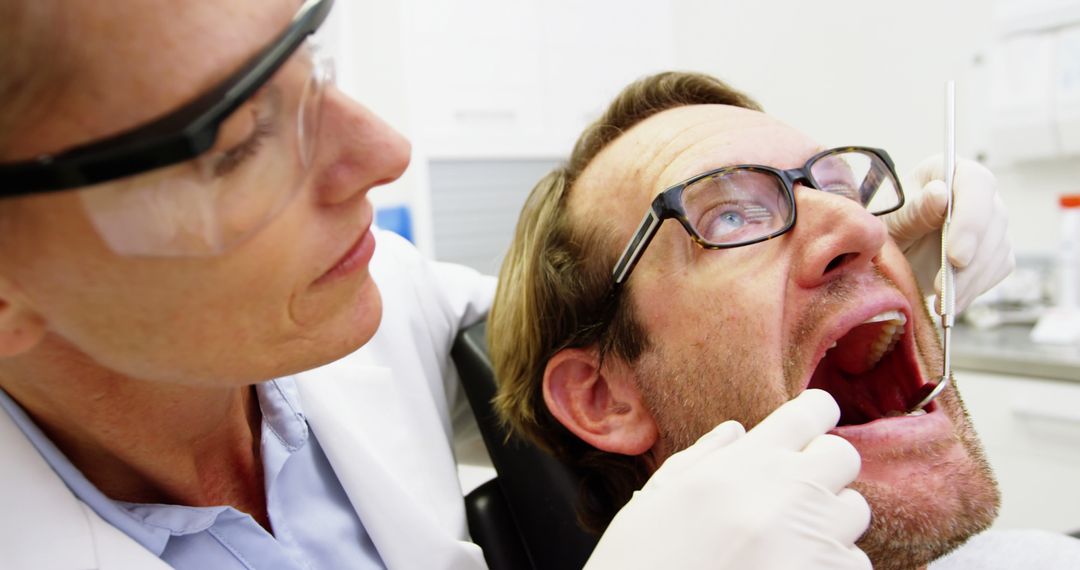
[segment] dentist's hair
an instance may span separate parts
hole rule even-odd
[[[570,465],[581,477],[579,519],[591,531],[601,533],[615,514],[644,483],[651,472],[644,458],[607,453],[591,447],[562,426],[547,409],[542,392],[543,375],[549,358],[564,348],[591,348],[632,365],[649,346],[649,341],[630,304],[622,299],[616,307],[608,303],[612,268],[626,235],[618,235],[605,220],[574,220],[566,205],[579,177],[602,150],[637,123],[665,110],[689,105],[718,104],[761,110],[756,102],[713,77],[695,73],[667,72],[646,77],[629,85],[615,98],[601,118],[588,127],[579,138],[567,162],[541,179],[531,192],[520,215],[515,236],[502,265],[497,293],[488,321],[488,341],[499,387],[495,405],[504,424],[540,445]]]

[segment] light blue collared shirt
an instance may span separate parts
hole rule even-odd
[[[177,569],[290,569],[385,568],[381,559],[303,415],[294,378],[285,378],[257,385],[256,391],[262,413],[261,446],[268,516],[275,534],[271,535],[250,516],[229,506],[202,507],[128,503],[109,499],[82,475],[47,437],[17,403],[0,389],[0,404],[51,467],[78,498],[109,523]]]

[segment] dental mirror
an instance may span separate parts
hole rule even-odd
[[[955,317],[955,269],[948,260],[948,234],[952,219],[955,169],[956,165],[955,130],[955,82],[950,80],[946,82],[945,127],[945,181],[947,189],[947,201],[945,221],[941,229],[941,297],[940,301],[943,348],[944,356],[942,374],[935,385],[925,384],[915,395],[921,397],[914,406],[910,406],[909,413],[923,409],[941,394],[952,379],[951,354],[951,334]]]

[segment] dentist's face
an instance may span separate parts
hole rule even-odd
[[[409,143],[368,111],[330,86],[323,107],[316,154],[298,192],[279,215],[253,237],[221,256],[178,258],[124,257],[107,248],[89,221],[76,191],[4,201],[6,225],[0,256],[1,303],[35,313],[44,331],[26,350],[9,357],[6,366],[17,367],[20,362],[65,362],[79,370],[99,368],[146,380],[199,383],[247,383],[310,368],[352,351],[371,337],[381,318],[380,296],[366,268],[375,244],[369,230],[373,208],[365,196],[372,187],[397,179],[409,161]],[[285,29],[301,3],[296,0],[236,0],[225,2],[199,0],[180,3],[161,1],[123,3],[60,1],[39,30],[50,38],[34,55],[43,69],[37,84],[41,94],[25,105],[0,151],[0,160],[11,161],[57,151],[136,126],[175,108],[212,87]],[[281,145],[262,145],[253,152],[266,152]]]
[[[907,261],[889,237],[883,223],[850,198],[796,186],[797,223],[790,232],[774,240],[734,249],[711,251],[696,246],[677,222],[665,222],[629,279],[629,298],[650,337],[651,348],[634,367],[633,378],[656,422],[659,438],[654,449],[660,459],[687,446],[720,422],[734,418],[750,428],[781,404],[808,387],[827,388],[839,401],[843,416],[835,433],[855,444],[864,463],[855,487],[866,495],[875,515],[871,529],[860,543],[878,568],[911,567],[932,560],[992,521],[997,503],[996,488],[955,390],[950,388],[925,416],[905,417],[904,402],[941,367],[941,349]],[[659,113],[633,128],[599,156],[578,182],[570,205],[576,220],[611,220],[616,235],[630,236],[657,191],[701,172],[732,164],[762,164],[784,169],[798,167],[823,147],[762,113],[726,106],[690,106]]]

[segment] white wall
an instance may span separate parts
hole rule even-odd
[[[1069,157],[1016,164],[993,151],[991,95],[994,50],[1004,32],[1021,24],[1019,10],[1035,11],[1037,3],[1006,0],[908,0],[901,2],[766,0],[673,0],[678,65],[685,68],[709,72],[752,94],[768,111],[829,145],[860,144],[883,147],[892,154],[903,176],[922,158],[943,150],[943,83],[951,77],[958,81],[958,152],[965,157],[981,156],[998,176],[999,190],[1011,213],[1010,235],[1019,254],[1052,252],[1057,245],[1057,194],[1080,191],[1080,161]],[[1023,70],[1021,66],[998,77],[1014,82]],[[1076,0],[1055,0],[1041,4],[1066,5],[1077,5]]]
[[[413,141],[413,162],[408,174],[400,181],[372,194],[377,207],[402,203],[413,209],[418,247],[430,255],[444,259],[499,258],[511,235],[470,234],[470,243],[484,243],[483,251],[446,251],[449,239],[436,239],[433,206],[428,175],[430,160],[515,161],[522,165],[538,159],[557,160],[567,155],[577,135],[624,85],[637,77],[674,66],[671,14],[668,0],[460,0],[402,0],[394,2],[338,0],[330,32],[339,66],[339,86],[393,124]],[[513,179],[505,189],[516,194],[520,205],[534,180]],[[474,219],[469,231],[497,227]],[[471,197],[463,195],[451,198],[466,203]],[[516,218],[516,209],[504,215]]]
[[[1057,246],[1057,194],[1079,190],[1080,161],[1064,159],[1013,164],[994,153],[991,137],[991,63],[1003,28],[1019,21],[1009,10],[1013,0],[998,0],[995,20],[995,3],[984,0],[869,2],[858,0],[636,0],[632,2],[551,0],[400,1],[338,0],[335,12],[340,85],[413,140],[416,160],[403,180],[375,193],[376,204],[407,203],[415,208],[420,246],[432,254],[426,162],[428,157],[551,157],[566,153],[573,135],[616,89],[615,85],[664,66],[712,73],[756,97],[768,111],[829,145],[864,144],[889,149],[903,175],[922,158],[943,150],[943,83],[948,78],[958,79],[958,149],[964,157],[982,156],[998,175],[1000,191],[1010,210],[1012,239],[1020,253],[1050,253]]]
[[[811,2],[796,0],[674,0],[678,62],[683,67],[710,72],[757,98],[768,111],[828,145],[861,144],[888,149],[903,172],[924,156],[943,151],[943,85],[947,78],[957,78],[961,124],[958,142],[961,153],[972,154],[973,140],[967,133],[974,126],[963,121],[975,113],[973,88],[966,80],[977,52],[990,38],[991,15],[984,0],[877,2],[858,0],[826,0]]]
[[[402,5],[399,1],[337,0],[329,20],[320,32],[336,61],[338,87],[368,108],[413,142],[413,107],[408,89],[406,40],[402,33]],[[427,192],[427,171],[421,148],[419,152],[421,159],[415,160],[418,150],[414,141],[414,161],[398,181],[373,191],[370,196],[375,207],[406,204],[412,209],[415,241],[420,249],[430,254],[433,250],[431,226],[430,198]]]

